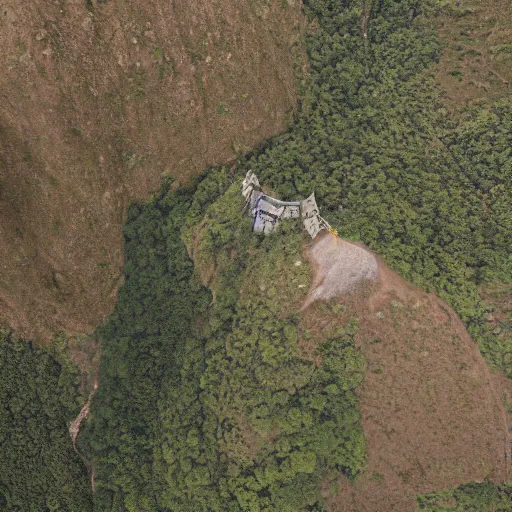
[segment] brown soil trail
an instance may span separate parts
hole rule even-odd
[[[88,416],[90,410],[90,406],[92,398],[98,387],[97,379],[94,384],[94,388],[89,394],[88,399],[86,403],[82,408],[80,412],[76,418],[71,422],[69,427],[69,431],[72,441],[74,449],[78,452],[76,449],[76,439],[79,433],[81,424]]]
[[[466,482],[486,480],[505,481],[510,473],[510,440],[503,398],[505,392],[496,376],[491,374],[478,349],[454,311],[435,296],[412,286],[377,259],[377,276],[368,280],[368,265],[376,258],[366,249],[356,246],[367,254],[360,258],[363,270],[347,290],[347,276],[333,271],[354,264],[351,243],[328,240],[334,235],[324,234],[312,244],[309,253],[316,275],[309,297],[333,299],[331,292],[325,295],[317,290],[340,290],[335,300],[344,306],[334,321],[343,323],[352,315],[359,320],[358,345],[368,361],[363,383],[358,390],[363,427],[367,443],[368,462],[364,472],[353,484],[345,480],[340,482],[338,496],[327,498],[331,512],[352,512],[414,511],[416,494],[451,488]],[[309,301],[311,305],[304,313],[307,321],[315,318],[323,305]],[[328,258],[319,255],[318,247],[337,247]]]
[[[94,490],[94,464],[85,457],[76,446],[76,443],[83,421],[89,417],[91,403],[94,395],[99,387],[99,370],[101,354],[101,349],[99,341],[89,336],[83,337],[78,337],[68,339],[69,358],[77,365],[80,370],[81,377],[80,382],[80,389],[82,396],[87,396],[86,402],[75,419],[70,423],[68,428],[72,442],[73,448],[77,454],[82,460],[87,469],[89,476],[92,490]]]
[[[69,432],[72,440],[73,448],[84,463],[88,471],[92,490],[94,490],[94,472],[93,463],[84,457],[80,451],[76,448],[76,440],[80,431],[81,424],[88,417],[90,410],[90,405],[93,397],[98,388],[99,387],[97,374],[94,381],[93,389],[89,393],[87,401],[76,418],[69,424]]]

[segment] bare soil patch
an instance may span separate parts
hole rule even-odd
[[[417,494],[451,488],[469,481],[506,481],[510,473],[511,458],[507,416],[503,399],[506,392],[500,379],[491,374],[478,349],[454,311],[435,296],[412,286],[378,260],[378,275],[375,287],[340,294],[328,304],[317,302],[304,311],[304,322],[310,326],[317,324],[319,336],[354,317],[359,321],[360,329],[357,335],[358,345],[368,361],[363,383],[358,390],[363,427],[367,443],[368,461],[365,471],[354,483],[344,480],[340,482],[337,496],[333,496],[325,489],[330,511],[378,512],[415,510],[415,498]],[[321,240],[312,244],[310,255],[317,273],[323,268],[315,259],[315,246],[325,243]],[[330,278],[344,282],[344,276],[331,274]],[[321,282],[324,277],[316,275],[314,282]]]
[[[147,196],[159,186],[162,174],[170,174],[181,184],[210,165],[226,162],[268,137],[284,130],[296,106],[297,80],[306,62],[300,36],[305,28],[300,2],[215,0],[208,2],[189,0],[130,2],[97,1],[62,2],[3,0],[0,6],[0,99],[0,323],[8,324],[20,336],[48,341],[55,331],[90,332],[105,319],[115,303],[123,262],[122,225],[128,203]]]

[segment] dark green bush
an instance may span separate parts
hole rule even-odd
[[[77,372],[64,357],[58,357],[47,350],[34,347],[29,343],[14,339],[8,331],[0,330],[0,341],[0,510],[12,512],[45,512],[49,511],[70,512],[86,512],[92,510],[92,497],[85,467],[73,449],[68,430],[68,424],[80,410],[76,406],[78,395],[76,387]]]

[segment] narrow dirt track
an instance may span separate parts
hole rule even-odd
[[[77,454],[83,461],[88,471],[91,483],[92,490],[94,490],[94,471],[92,463],[82,455],[76,446],[76,440],[80,431],[80,427],[83,421],[88,417],[90,410],[90,405],[93,397],[98,388],[98,378],[96,375],[93,388],[90,392],[87,401],[76,418],[69,424],[69,432],[72,440],[73,448]]]

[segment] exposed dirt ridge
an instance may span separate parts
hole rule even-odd
[[[498,376],[491,374],[476,345],[453,310],[434,295],[416,288],[392,271],[377,257],[377,277],[370,285],[361,277],[347,292],[345,271],[350,260],[353,264],[351,243],[332,241],[333,235],[326,233],[316,239],[308,252],[316,273],[310,297],[323,298],[322,294],[314,294],[321,282],[324,289],[338,290],[336,298],[331,294],[324,296],[339,304],[333,309],[316,300],[304,312],[304,322],[322,323],[322,332],[355,315],[359,322],[358,345],[368,359],[364,382],[358,390],[363,427],[367,441],[368,463],[364,473],[353,484],[345,480],[340,483],[337,497],[327,497],[331,512],[351,512],[414,511],[416,494],[452,488],[466,482],[490,480],[503,483],[510,476],[511,460],[507,413],[503,404],[504,389]],[[326,245],[337,248],[327,259],[317,249]],[[362,260],[363,270],[375,257],[365,248],[366,256]],[[366,270],[354,275],[366,276]]]
[[[90,408],[91,401],[98,387],[98,382],[96,378],[94,385],[93,390],[89,393],[87,401],[76,418],[70,423],[69,427],[69,431],[72,441],[74,449],[79,453],[76,448],[76,440],[79,433],[81,424],[88,416]]]
[[[315,267],[314,278],[308,297],[303,307],[305,309],[316,300],[328,300],[354,290],[365,282],[371,283],[376,282],[378,275],[378,265],[376,257],[366,249],[357,245],[343,240],[331,234],[321,233],[310,249],[310,258]]]

